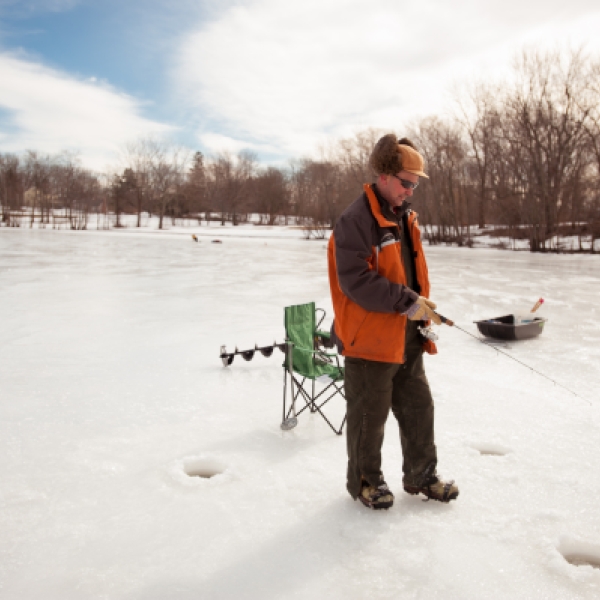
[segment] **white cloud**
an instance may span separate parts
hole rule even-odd
[[[4,53],[0,53],[0,107],[4,112],[2,119],[4,132],[2,138],[2,150],[16,152],[31,149],[42,152],[53,153],[66,149],[80,152],[85,166],[101,170],[117,159],[120,148],[129,141],[143,135],[164,135],[173,130],[170,126],[146,119],[140,115],[142,105],[133,98],[92,80],[83,81],[36,63]]]
[[[398,133],[416,117],[441,112],[451,104],[446,92],[453,81],[497,75],[508,67],[513,54],[528,42],[553,46],[557,40],[577,45],[587,41],[589,49],[599,49],[596,32],[600,27],[600,12],[595,1],[572,0],[567,7],[562,0],[529,1],[505,0],[462,0],[450,3],[439,0],[410,3],[393,0],[306,0],[302,3],[279,0],[252,0],[226,9],[219,17],[203,25],[183,39],[173,76],[184,103],[203,117],[200,140],[215,133],[233,137],[242,144],[270,145],[291,156],[311,152],[329,135],[346,135],[365,127],[394,127]]]
[[[218,153],[227,152],[235,154],[243,150],[248,150],[263,153],[276,153],[278,149],[267,144],[258,144],[251,142],[234,138],[218,133],[204,133],[200,132],[198,135],[199,140],[206,149],[212,153]]]

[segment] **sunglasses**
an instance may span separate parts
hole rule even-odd
[[[417,188],[419,184],[418,182],[416,183],[406,180],[401,178],[396,175],[391,176],[399,180],[402,186],[403,187],[408,190],[413,189],[413,190]]]

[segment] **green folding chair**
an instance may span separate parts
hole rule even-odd
[[[339,429],[335,427],[323,412],[321,408],[339,393],[345,400],[343,385],[344,369],[340,364],[338,353],[327,353],[318,346],[332,347],[329,333],[318,329],[326,315],[324,309],[315,309],[315,302],[285,307],[286,348],[284,365],[283,418],[281,428],[288,431],[297,425],[297,417],[307,409],[312,413],[319,413],[336,434],[341,435],[346,419],[345,415]],[[315,381],[324,382],[325,387],[318,392]],[[299,398],[305,403],[299,411],[296,405]],[[288,380],[292,398],[288,404]],[[323,313],[317,325],[316,320],[317,312]]]

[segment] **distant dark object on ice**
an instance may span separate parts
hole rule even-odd
[[[521,340],[528,339],[539,336],[542,332],[547,319],[532,316],[531,319],[523,318],[520,323],[516,323],[515,315],[508,315],[487,320],[475,321],[479,330],[484,336],[505,340]]]
[[[194,234],[192,234],[192,237],[193,241],[197,242],[199,241],[197,236]]]
[[[213,239],[215,240],[212,240],[213,245],[214,243],[221,244],[222,242],[222,241],[218,239]]]

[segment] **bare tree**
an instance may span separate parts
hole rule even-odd
[[[37,152],[31,151],[27,151],[25,158],[24,170],[26,175],[25,180],[25,187],[30,191],[31,202],[30,227],[32,227],[35,221],[36,211],[39,208],[40,223],[42,226],[50,222],[50,216],[52,195],[51,190],[51,158],[48,156],[42,157]]]
[[[134,175],[137,213],[139,226],[141,222],[141,213],[145,203],[159,215],[159,229],[163,229],[164,219],[170,205],[180,192],[180,188],[183,183],[189,159],[189,151],[172,145],[167,142],[153,138],[143,138],[127,147],[126,156]]]
[[[133,174],[133,179],[131,182],[136,184],[131,188],[132,193],[135,197],[135,208],[137,216],[136,227],[141,227],[142,214],[145,210],[150,213],[153,209],[153,190],[151,184],[151,176],[152,166],[158,159],[157,155],[161,152],[162,144],[156,139],[149,137],[142,137],[137,140],[129,143],[125,147],[121,161],[126,169],[130,169]]]
[[[373,148],[378,139],[385,133],[380,129],[370,128],[357,133],[351,138],[344,138],[338,142],[337,151],[334,159],[341,167],[347,179],[354,184],[351,187],[359,193],[364,183],[371,181],[373,174],[369,166],[369,159]]]
[[[515,63],[516,83],[504,99],[504,134],[511,152],[519,153],[524,159],[522,168],[526,169],[526,218],[530,224],[530,244],[533,251],[547,249],[546,240],[556,234],[560,207],[565,203],[566,186],[580,170],[586,134],[586,128],[593,106],[583,101],[586,97],[587,76],[584,59],[581,52],[571,52],[566,58],[559,51],[544,53],[533,51],[524,51]]]
[[[421,199],[419,213],[428,226],[426,230],[427,238],[433,243],[457,241],[461,246],[464,242],[464,227],[469,238],[471,216],[468,210],[468,194],[466,188],[468,184],[468,173],[467,150],[459,129],[451,123],[443,121],[435,116],[421,121],[418,126],[410,135],[425,158],[430,180],[425,180],[419,190]],[[437,228],[431,228],[435,224]]]
[[[201,225],[201,213],[208,211],[206,187],[207,187],[206,172],[204,161],[204,155],[200,152],[196,152],[192,160],[192,164],[188,176],[184,191],[189,206],[189,210],[197,215],[198,221]],[[206,214],[207,219],[208,221],[208,215]]]
[[[234,157],[228,153],[221,153],[208,164],[208,169],[209,180],[207,185],[209,189],[208,196],[214,209],[221,214],[221,226],[229,219],[234,226],[247,219],[247,210],[252,191],[252,184],[257,166],[256,156],[252,152],[243,151]]]
[[[280,169],[273,167],[268,167],[256,175],[254,179],[253,192],[253,204],[260,216],[262,224],[273,225],[278,215],[284,215],[289,208],[289,192],[287,179],[285,173]]]
[[[90,191],[95,189],[98,184],[97,179],[86,170],[81,167],[78,156],[69,152],[65,152],[54,159],[50,172],[50,184],[56,204],[65,212],[65,220],[71,229],[87,229],[89,210],[94,201],[95,195],[91,195]],[[53,214],[53,221],[57,220]]]
[[[307,238],[314,237],[320,239],[324,238],[327,230],[332,229],[346,204],[341,201],[344,188],[344,175],[340,166],[331,160],[319,160],[304,159],[294,165],[291,177],[292,197],[298,215],[303,221]]]
[[[23,205],[24,195],[24,189],[23,174],[21,170],[19,158],[16,155],[6,154],[0,156],[0,202],[2,209],[2,222],[7,226],[19,226],[19,220],[12,217],[14,212],[20,210]]]
[[[477,177],[477,184],[478,226],[483,229],[486,225],[487,209],[489,199],[491,166],[491,161],[500,132],[500,117],[496,99],[497,95],[494,88],[479,83],[467,89],[466,93],[458,95],[455,99],[457,107],[457,119],[464,131],[469,142],[472,159],[476,167]]]

